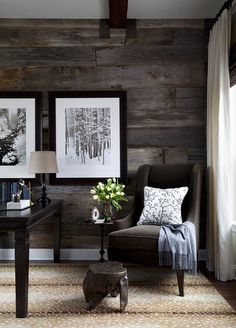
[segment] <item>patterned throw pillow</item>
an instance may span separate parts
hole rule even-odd
[[[152,225],[175,224],[182,224],[181,208],[183,200],[188,191],[188,187],[173,188],[167,189],[162,189],[145,186],[144,191],[144,207],[141,215],[137,225]]]

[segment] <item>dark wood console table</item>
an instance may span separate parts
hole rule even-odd
[[[1,209],[0,214],[0,231],[15,231],[15,274],[16,296],[16,318],[23,318],[27,316],[28,312],[28,288],[29,266],[29,233],[34,227],[49,217],[54,215],[54,262],[60,262],[60,244],[61,222],[61,216],[62,200],[53,200],[44,207],[38,204],[24,210],[7,210]]]

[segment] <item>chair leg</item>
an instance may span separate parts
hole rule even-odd
[[[184,270],[176,270],[177,279],[179,291],[179,295],[182,296],[184,296]]]

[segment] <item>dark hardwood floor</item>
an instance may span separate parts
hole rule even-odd
[[[218,291],[227,301],[234,309],[236,312],[236,280],[229,281],[225,282],[219,281],[214,278],[214,274],[207,271],[205,267],[204,263],[200,263],[199,266],[200,271],[204,274],[215,287]]]

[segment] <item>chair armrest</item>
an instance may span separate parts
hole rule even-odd
[[[188,211],[187,220],[191,222],[195,225],[196,234],[197,250],[199,247],[199,240],[200,220],[200,209],[201,199],[202,179],[202,175],[203,173],[202,166],[198,164],[195,164],[193,168],[191,176],[191,181],[192,189],[190,202],[190,206]]]
[[[134,224],[134,213],[133,211],[129,213],[126,217],[119,219],[114,222],[113,227],[115,231],[118,230],[124,229],[134,226],[135,222]]]

